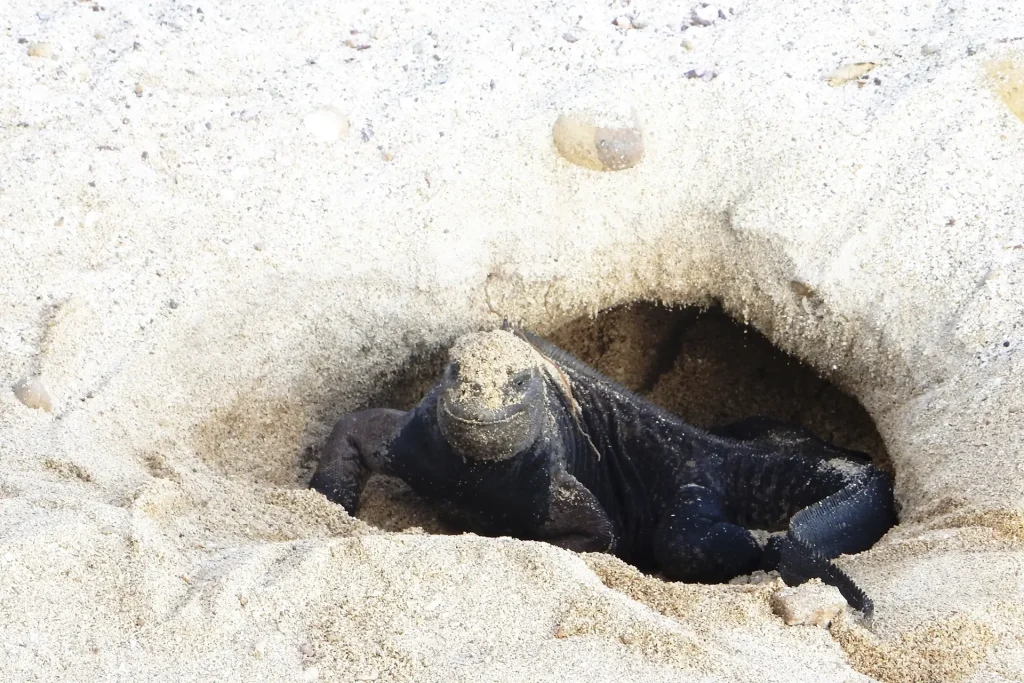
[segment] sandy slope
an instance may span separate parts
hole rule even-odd
[[[1024,274],[1024,9],[1015,3],[745,2],[710,26],[679,32],[692,6],[675,3],[465,2],[430,10],[425,2],[117,2],[50,2],[0,6],[0,511],[0,660],[5,680],[846,680],[1024,680]],[[412,358],[436,358],[454,335],[512,317],[546,332],[589,312],[634,299],[721,304],[858,397],[874,418],[894,463],[904,522],[873,550],[843,563],[877,600],[871,630],[846,620],[828,630],[783,626],[766,605],[771,588],[672,586],[636,575],[621,563],[513,541],[378,532],[298,486],[337,414],[376,400]],[[550,128],[559,113],[574,110],[645,122],[646,156],[634,169],[600,174],[567,164],[553,149]],[[52,412],[28,408],[9,388],[35,374],[51,395]],[[831,87],[826,79],[845,63],[877,62],[864,82]],[[643,28],[621,29],[611,21],[628,13]],[[713,81],[684,77],[690,69],[715,70]]]

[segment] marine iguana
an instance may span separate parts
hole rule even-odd
[[[644,570],[659,570],[669,579],[703,583],[722,582],[758,569],[777,570],[791,586],[815,577],[838,588],[853,607],[871,615],[873,602],[831,559],[869,549],[897,520],[890,477],[872,466],[865,455],[831,445],[803,429],[763,417],[754,417],[707,432],[646,401],[540,337],[508,328],[468,335],[456,341],[442,377],[412,410],[369,409],[344,415],[335,426],[310,485],[354,515],[363,486],[372,471],[400,477],[419,495],[445,503],[450,522],[478,533],[545,541],[570,550],[610,552]],[[766,545],[760,545],[747,528],[786,532],[770,536]]]

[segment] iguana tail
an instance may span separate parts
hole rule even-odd
[[[766,564],[771,565],[775,560],[782,579],[789,585],[797,585],[812,578],[818,578],[826,583],[837,587],[851,605],[869,618],[873,610],[873,602],[852,579],[830,560],[840,555],[857,553],[868,549],[884,535],[897,521],[892,486],[888,475],[872,468],[838,492],[802,510],[792,517],[786,536],[776,538],[766,553]]]
[[[713,430],[715,434],[746,443],[752,447],[751,451],[732,451],[725,458],[724,480],[728,497],[735,502],[731,512],[737,523],[754,528],[786,529],[786,535],[773,537],[765,550],[762,569],[777,569],[788,584],[796,585],[815,577],[838,588],[851,605],[869,615],[872,609],[872,602],[859,587],[830,560],[840,555],[859,553],[871,547],[898,521],[890,476],[872,466],[866,456],[840,448],[819,439],[805,429],[757,416]]]

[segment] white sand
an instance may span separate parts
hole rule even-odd
[[[526,3],[468,0],[439,11],[425,2],[112,3],[3,3],[0,13],[0,427],[0,671],[4,680],[566,680],[995,681],[1024,679],[1024,193],[1024,6],[1013,2],[745,2],[712,25],[679,32],[692,6],[652,0],[610,8],[584,2]],[[511,317],[546,332],[586,312],[638,298],[705,303],[715,298],[859,398],[875,419],[894,463],[904,522],[871,551],[842,562],[877,602],[871,631],[846,620],[827,629],[784,626],[767,604],[773,586],[674,586],[640,576],[610,557],[580,557],[541,544],[378,531],[298,486],[337,415],[370,402],[413,355],[433,354],[457,335]],[[568,165],[552,148],[551,127],[560,112],[643,122],[646,155],[632,170],[604,173]],[[11,387],[37,373],[53,412],[25,406]],[[865,84],[827,85],[837,68],[875,61]],[[628,13],[644,28],[624,30],[611,22]]]

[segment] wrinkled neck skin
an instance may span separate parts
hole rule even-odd
[[[574,413],[562,390],[549,381],[548,394],[551,398],[554,427],[559,435],[559,462],[565,469],[596,496],[615,526],[616,554],[642,567],[653,564],[651,545],[659,510],[676,492],[690,469],[690,479],[696,478],[696,458],[691,461],[691,467],[680,467],[681,456],[690,450],[700,450],[701,434],[675,418],[661,423],[650,420],[649,406],[636,403],[631,396],[617,393],[606,387],[577,376],[573,369],[560,365],[569,379],[579,411]],[[701,456],[702,469],[713,465]],[[677,448],[665,448],[670,444],[676,444]]]

